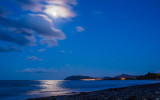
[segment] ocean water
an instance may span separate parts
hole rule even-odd
[[[135,85],[143,84],[147,84],[156,83],[160,81],[146,80],[127,80],[123,81],[119,80],[115,80],[97,81],[72,81],[54,80],[30,80],[32,81],[27,80],[23,81],[21,80],[15,81],[17,80],[11,80],[6,81],[2,80],[4,81],[0,81],[0,100],[23,100],[28,98],[41,97],[49,96],[62,95],[69,94],[72,92],[76,92],[93,91],[100,90],[104,89],[113,88],[123,87]]]

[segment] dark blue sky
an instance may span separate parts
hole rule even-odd
[[[139,75],[149,72],[160,72],[160,0],[76,0],[78,1],[72,0],[0,0],[0,69],[0,79],[23,79],[21,80],[30,79],[61,79],[71,75],[87,75],[99,77],[104,76],[112,76],[124,73],[126,74]]]

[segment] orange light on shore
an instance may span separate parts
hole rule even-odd
[[[121,78],[121,80],[127,80],[125,78]]]
[[[83,81],[95,81],[97,79],[80,79]]]

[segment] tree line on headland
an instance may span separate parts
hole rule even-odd
[[[152,73],[148,72],[147,74],[143,75],[136,76],[124,74],[112,77],[100,77],[96,78],[98,77],[83,76],[80,75],[76,76],[70,76],[64,79],[65,80],[85,80],[83,81],[88,80],[153,80],[160,79],[160,73]]]

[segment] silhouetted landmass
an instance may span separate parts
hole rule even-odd
[[[152,73],[148,72],[148,73],[144,75],[136,76],[124,74],[112,77],[107,77],[99,78],[87,76],[79,76],[81,75],[77,76],[70,76],[64,79],[65,80],[85,80],[83,79],[88,80],[86,79],[91,80],[151,80],[160,79],[160,74],[158,73],[159,74],[155,73]]]
[[[94,77],[86,76],[70,76],[64,79],[65,80],[76,80],[89,79],[94,79]]]
[[[114,76],[114,78],[135,78],[135,76],[125,74],[121,74],[123,75]]]
[[[101,79],[106,80],[108,80],[112,78],[110,77],[104,77]]]
[[[140,80],[146,79],[150,79],[148,80],[153,79],[160,79],[160,74],[158,73],[159,74],[155,73],[152,73],[148,72],[147,74],[139,76],[137,76],[137,79],[142,79]]]
[[[115,76],[110,78],[110,80],[118,80],[124,78],[126,79],[124,80],[132,80],[136,79],[136,76],[124,74],[120,74],[122,75]]]

